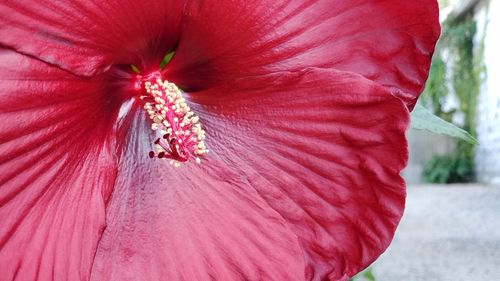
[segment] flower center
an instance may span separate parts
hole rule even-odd
[[[157,138],[154,143],[155,151],[151,151],[148,155],[152,158],[157,157],[157,158],[170,160],[170,163],[176,167],[180,166],[180,163],[188,161],[190,157],[194,157],[197,163],[201,162],[199,156],[208,152],[204,144],[205,132],[202,128],[198,117],[194,114],[186,103],[179,88],[174,84],[162,79],[160,72],[155,72],[146,76],[140,76],[141,84],[141,94],[140,98],[144,103],[144,108],[152,122],[151,129],[160,133],[161,137]]]

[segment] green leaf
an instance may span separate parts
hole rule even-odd
[[[165,67],[170,61],[175,53],[175,51],[170,51],[172,52],[167,53],[163,59],[162,60],[162,61],[160,65],[160,69],[166,68]]]
[[[367,269],[363,274],[363,277],[368,280],[371,281],[376,281],[375,277],[372,272],[371,269]]]
[[[442,134],[461,139],[469,143],[474,144],[478,144],[477,140],[471,135],[466,131],[438,117],[433,114],[428,110],[419,104],[417,104],[411,114],[411,127],[415,129],[426,130],[438,134]]]
[[[138,67],[133,64],[130,65],[130,66],[135,73],[138,74],[141,72],[139,70]]]

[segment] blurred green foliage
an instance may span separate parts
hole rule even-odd
[[[458,19],[454,18],[446,20],[442,25],[442,35],[435,52],[432,63],[428,80],[421,101],[426,107],[432,110],[434,114],[451,123],[455,114],[463,114],[463,124],[457,124],[476,138],[476,133],[475,129],[477,102],[485,68],[483,60],[484,38],[477,38],[477,25],[472,13],[465,15]],[[442,156],[436,156],[424,166],[423,177],[426,182],[440,183],[470,182],[475,180],[474,159],[474,145],[459,140],[455,151],[452,155]],[[445,109],[444,102],[452,94],[460,101],[457,109]]]
[[[371,268],[369,268],[361,272],[354,277],[349,280],[350,281],[376,281],[376,279],[373,273]]]
[[[468,151],[467,149],[463,150],[457,149],[457,153],[451,155],[437,156],[434,157],[425,165],[423,173],[424,181],[432,183],[456,183],[471,182],[475,179],[473,158],[464,153]],[[461,142],[460,145],[467,145],[469,144]]]

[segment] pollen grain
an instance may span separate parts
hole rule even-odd
[[[197,164],[201,162],[200,156],[208,152],[204,142],[205,138],[205,131],[203,130],[198,118],[193,112],[187,104],[180,89],[174,84],[162,79],[159,74],[147,76],[143,81],[143,90],[140,98],[144,103],[144,108],[152,122],[151,129],[157,132],[160,132],[161,138],[157,138],[154,143],[154,150],[149,153],[150,158],[158,158],[168,160],[175,167],[179,167],[182,162],[188,161],[193,156]]]

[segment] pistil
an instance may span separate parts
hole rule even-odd
[[[160,73],[153,73],[143,78],[141,83],[143,88],[140,98],[144,103],[144,107],[151,121],[151,129],[160,133],[161,137],[156,139],[154,143],[155,150],[149,153],[149,157],[169,160],[171,164],[177,167],[183,162],[188,161],[192,156],[198,164],[201,162],[200,156],[208,152],[204,142],[205,138],[205,132],[202,128],[198,118],[187,104],[180,89],[174,84],[162,79]]]

